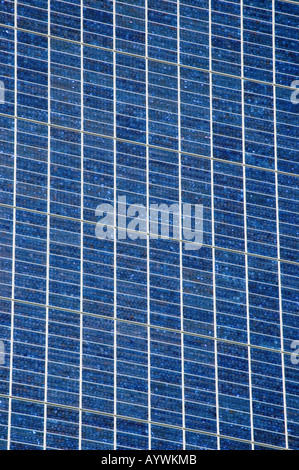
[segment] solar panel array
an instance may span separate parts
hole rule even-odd
[[[0,118],[1,191],[0,196],[0,449],[170,449],[299,449],[298,380],[298,177],[299,173],[297,80],[299,76],[298,1],[274,0],[71,0],[0,0],[1,83]],[[119,239],[116,214],[111,229],[115,236],[110,240],[96,238],[97,205],[112,204],[125,195],[128,205],[175,204],[203,204],[203,246],[197,250],[187,249],[181,237],[151,237],[149,223],[144,237]]]

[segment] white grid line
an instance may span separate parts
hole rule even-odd
[[[212,436],[216,437],[215,433],[200,431],[202,430],[196,430],[188,427],[188,431],[205,436]],[[225,435],[222,435],[221,438],[228,439],[232,440],[236,442],[251,443],[248,440],[240,438],[233,437]],[[55,406],[60,409],[73,410],[77,411],[77,408],[69,406],[63,406],[59,404],[49,402],[48,404],[51,406]],[[88,413],[93,413],[98,416],[107,416],[112,417],[113,415],[108,413],[95,411],[87,409],[82,410]],[[170,427],[172,429],[182,429],[177,426],[173,425],[168,425],[164,423],[159,422],[155,422],[154,424],[161,427],[166,428]],[[256,442],[257,445],[261,445],[269,449],[273,448],[274,449],[284,449],[281,447],[277,446],[260,442]],[[135,420],[134,418],[127,416],[120,416],[120,418],[125,420],[132,421],[136,421],[142,423],[147,423],[147,421],[140,419]],[[27,400],[18,396],[14,396],[12,397],[18,401],[23,402]],[[33,403],[43,403],[38,400],[31,399],[30,401]],[[0,397],[6,398],[8,396],[0,394]]]
[[[56,92],[62,93],[67,93],[69,97],[79,98],[80,93],[77,91],[70,90],[66,88],[58,88],[52,86],[52,90]],[[251,91],[250,94],[258,99],[263,100],[261,99],[267,100],[271,99],[270,95]],[[23,85],[28,88],[32,86],[39,87],[45,87],[45,86],[19,79],[19,83]],[[21,96],[31,96],[35,98],[45,98],[42,94],[39,95],[35,93],[24,92],[20,91],[19,94]],[[165,84],[161,85],[154,82],[154,81],[149,85],[154,89],[163,90],[168,87]],[[93,72],[93,74],[106,79],[112,79],[112,75],[104,73],[98,72]],[[229,87],[224,87],[214,86],[219,89],[218,93],[224,89],[232,93],[230,94],[238,93],[238,90],[235,90]],[[271,111],[273,107],[267,106],[262,106],[255,103],[252,105],[256,108],[265,109],[263,110]],[[100,90],[105,88],[113,90],[113,86],[103,85],[97,84],[93,86]],[[130,82],[140,85],[145,85],[145,81],[130,78]],[[201,105],[191,104],[192,108],[196,108],[200,110],[210,109],[208,107]],[[270,119],[266,119],[258,117],[254,118],[258,121],[271,123],[274,122]],[[229,96],[222,101],[227,101],[235,104],[239,104],[239,101],[236,101]],[[280,113],[296,117],[297,113],[295,112],[291,113],[280,109]],[[296,87],[286,86],[279,86],[287,91],[296,90]],[[70,81],[70,79],[66,79],[60,75],[56,75],[52,73],[51,76],[52,78],[63,79]],[[191,96],[196,96],[198,92],[189,90],[185,92]],[[52,102],[65,104],[67,100],[60,99],[56,99]],[[130,70],[134,71],[134,68],[127,66],[118,66],[120,70],[122,67],[126,70]],[[272,90],[273,86],[269,84],[265,85],[260,82],[253,82],[256,84],[266,86]],[[172,75],[162,74],[163,78],[168,78],[172,80],[175,78]],[[116,74],[118,79],[126,81],[126,77],[120,74]],[[184,82],[189,84],[197,82],[195,81],[184,78]],[[161,73],[152,71],[150,74],[152,76],[158,75],[160,77]],[[163,98],[164,102],[169,102],[170,104],[174,101],[168,98]],[[280,98],[280,102],[284,102],[288,104],[289,100],[284,98]],[[86,107],[87,110],[94,110],[98,107],[87,106]],[[106,97],[101,99],[106,102],[114,101]],[[240,116],[242,115],[236,112],[231,112],[231,115],[236,116]],[[107,115],[112,115],[113,111],[106,110]],[[79,107],[77,103],[70,103],[75,108]],[[78,118],[75,114],[69,115],[68,113],[67,117],[71,117]],[[188,104],[188,99],[182,102],[186,107]],[[153,104],[150,108],[152,110],[159,110],[159,108],[155,108]],[[199,82],[202,85],[208,85],[204,80]],[[206,97],[210,96],[204,92],[200,96]],[[143,93],[139,91],[134,94],[142,96]],[[92,98],[94,95],[86,94],[87,98]],[[30,71],[34,72],[34,69],[21,69],[22,70]],[[121,101],[120,104],[130,104],[129,102]],[[73,79],[72,82],[81,83],[77,79]],[[298,127],[298,125],[294,124],[288,124],[292,127]],[[32,58],[29,56],[21,56],[30,60]],[[171,111],[167,111],[169,115],[176,114]],[[129,116],[129,114],[120,113],[120,115],[125,116]],[[24,108],[35,109],[29,106],[23,106]],[[182,113],[182,116],[189,117],[190,115]],[[136,108],[142,108],[142,106],[135,104]],[[20,117],[20,119],[26,120],[30,121],[30,119]],[[276,121],[281,124],[285,124],[284,121]],[[246,114],[247,117],[252,118],[251,114]],[[217,111],[224,113],[227,111],[219,110]],[[137,69],[142,73],[143,73],[143,69]],[[84,84],[89,84],[89,82],[85,80]],[[208,75],[208,71],[202,73]],[[250,82],[250,80],[246,78],[246,82]],[[215,96],[221,98],[221,94]],[[57,63],[56,66],[61,66],[61,64]],[[155,98],[154,94],[150,97]],[[157,122],[158,121],[150,120],[153,122]],[[80,69],[76,68],[76,72]],[[277,134],[283,136],[285,134]],[[213,73],[215,76],[216,74],[214,71]],[[98,120],[93,122],[99,122]],[[239,127],[234,125],[233,127]],[[220,123],[222,121],[217,121]],[[235,76],[234,79],[237,79]],[[155,62],[154,60],[151,62]],[[1,61],[0,65],[2,65]],[[239,76],[238,80],[240,80]]]
[[[245,7],[261,10],[268,12],[270,10],[269,9],[261,7],[252,6],[248,3],[249,4],[246,3]],[[280,2],[285,3],[289,3],[294,5],[298,5],[298,0],[279,0]],[[166,5],[167,4],[175,4],[175,0],[165,0]],[[73,5],[73,3],[67,0],[60,0],[64,3],[71,5]],[[235,3],[229,0],[225,0],[226,2],[227,3],[232,5],[235,6]],[[202,8],[195,5],[194,4],[193,8],[199,9],[203,9]],[[180,3],[185,6],[189,6],[189,5],[183,2]],[[95,8],[88,6],[89,10],[94,10]],[[26,6],[21,0],[20,4],[21,3]],[[14,0],[6,0],[10,2]],[[284,14],[286,13],[280,12],[280,14]],[[113,0],[108,0],[111,1]],[[106,10],[101,10],[104,11]]]
[[[186,429],[185,404],[185,376],[184,369],[185,371],[184,354],[184,307],[183,300],[184,302],[183,289],[183,253],[182,230],[182,178],[181,171],[182,167],[181,162],[181,81],[180,58],[180,0],[177,0],[177,74],[178,74],[177,78],[178,94],[177,92],[178,108],[178,169],[179,191],[179,226],[180,240],[179,244],[180,270],[180,306],[181,332],[181,352],[182,384],[182,417],[183,439],[183,450],[186,450],[186,434],[185,427]]]
[[[117,14],[118,17],[134,20],[143,24],[144,19],[128,14]],[[238,15],[224,11],[213,9],[213,13],[225,15],[230,18],[234,19],[238,19]],[[262,9],[254,6],[246,5],[244,6],[248,9],[252,8],[252,13],[256,10],[261,10],[267,14],[271,13],[271,10]],[[201,34],[203,38],[208,33],[188,28],[181,28],[188,32]],[[197,22],[207,23],[207,20],[199,20],[195,17],[191,17],[184,15],[180,15],[184,19],[191,20]],[[159,15],[164,13],[171,16],[175,16],[175,13],[165,12],[151,8],[150,11]],[[67,30],[77,31],[76,28],[71,28],[54,22],[53,25],[62,27],[60,29],[69,29]],[[279,12],[280,15],[290,18],[295,18],[295,15],[291,13]],[[243,17],[253,21],[257,21],[253,14],[248,14]],[[53,9],[53,12],[65,17],[70,15],[67,13],[63,13]],[[165,24],[158,21],[151,21],[152,24],[166,27]],[[262,24],[269,25],[271,22],[263,18],[259,20]],[[108,24],[101,21],[94,20],[94,23],[98,25],[102,25],[106,26]],[[257,31],[258,34],[268,36],[271,34],[263,31]],[[109,38],[111,37],[106,34],[99,35],[98,33],[91,33],[95,36],[104,36]],[[174,38],[161,35],[161,37],[174,41]],[[121,30],[128,30],[128,27],[120,25]],[[287,27],[283,22],[277,24],[282,27]],[[236,26],[229,25],[228,27],[232,29],[237,29]],[[204,9],[196,6],[191,7],[204,11]],[[142,14],[142,7],[136,6],[134,8],[140,8],[140,14]],[[223,23],[213,23],[219,26],[224,26]],[[288,26],[293,29],[298,29],[297,26]],[[245,29],[245,31],[253,32],[253,29]],[[80,18],[76,14],[71,16],[75,18]],[[89,29],[85,29],[84,32],[90,33]],[[187,7],[191,5],[182,4],[183,7]],[[35,9],[42,10],[38,7],[30,7]],[[22,18],[28,19],[28,17],[19,15]],[[157,36],[157,33],[151,33],[152,36]],[[222,37],[218,33],[215,37]],[[98,9],[100,11],[105,12],[105,10]],[[235,42],[239,39],[233,38]],[[42,23],[47,23],[44,21],[39,21]],[[97,10],[93,8],[89,8],[92,10]],[[124,38],[122,41],[126,41]],[[184,42],[188,42],[185,39]],[[265,47],[269,47],[266,44]],[[132,41],[127,41],[128,42],[134,42]],[[236,5],[231,3],[231,5]]]
[[[280,229],[279,206],[278,167],[277,142],[277,123],[276,116],[277,118],[276,101],[276,88],[273,86],[273,108],[274,130],[274,142],[275,164],[275,185],[276,207],[276,218],[277,240],[277,254],[278,280],[279,302],[280,331],[281,341],[281,349],[283,352],[284,345],[284,331],[283,316],[282,293],[281,271],[280,250]],[[285,440],[286,450],[289,446],[287,412],[286,392],[285,371],[285,359],[282,351],[281,356],[282,378],[283,401],[284,413]],[[276,76],[276,21],[275,0],[272,0],[272,9],[273,41],[272,45],[273,49],[273,81],[275,84]]]
[[[246,299],[247,321],[248,365],[249,392],[250,412],[250,424],[251,434],[252,450],[254,450],[254,433],[253,410],[252,387],[251,362],[251,350],[249,346],[250,344],[250,320],[249,297],[249,272],[247,248],[248,247],[247,234],[247,208],[246,185],[246,145],[245,138],[246,140],[245,127],[245,99],[244,80],[241,80],[242,108],[242,142],[243,164],[243,182],[244,204],[244,229],[245,255],[245,269],[246,291]],[[243,26],[244,22],[243,13],[243,0],[240,1],[240,6],[241,50],[241,77],[244,77],[244,31]]]
[[[83,0],[81,0],[80,8],[81,14],[81,20],[80,24],[81,30],[81,46],[80,50],[81,54],[80,60],[81,66],[81,135],[81,214],[80,231],[81,229],[80,238],[80,354],[79,377],[79,436],[78,449],[82,450],[82,409],[83,403],[82,398],[83,376],[83,301],[84,257],[84,180],[84,57],[83,34]]]
[[[51,128],[57,130],[65,130],[70,132],[79,133],[78,129],[51,124]],[[102,138],[111,140],[113,137],[103,134],[88,131],[84,131],[84,134],[88,136],[102,137]],[[275,170],[250,164],[246,164],[247,168],[250,168],[267,172],[274,173]],[[181,151],[182,155],[187,156],[191,156],[197,158],[207,159],[210,158],[206,155],[200,154],[195,154],[191,152]],[[222,163],[228,163],[237,166],[241,166],[242,164],[238,162],[225,160],[218,158],[214,158],[215,161]],[[49,125],[32,119],[18,117],[19,121],[30,122],[35,124],[44,125]],[[139,142],[118,138],[117,141],[140,146],[144,146],[144,144]],[[148,145],[155,150],[159,150],[171,152],[169,148],[164,147],[160,147],[156,145]],[[287,172],[279,170],[278,173],[283,175],[287,175],[297,177],[299,176],[298,174],[294,173]],[[279,148],[281,149],[294,151],[294,149],[280,146]],[[4,116],[10,118],[13,116],[2,113],[0,113],[0,116]],[[295,161],[289,160],[285,160],[281,159],[282,162],[287,162],[296,163]],[[231,148],[225,147],[226,151],[227,150],[237,151],[235,149]],[[248,142],[257,144],[259,142],[253,141],[248,139]],[[256,154],[256,156],[260,156],[262,158],[269,158],[262,155]],[[225,148],[220,146],[215,147],[219,149]],[[288,137],[286,136],[281,134],[282,137]],[[52,139],[56,142],[58,139]],[[256,130],[251,128],[248,130]],[[274,158],[270,157],[274,162]],[[294,88],[290,89],[294,91]],[[192,143],[194,141],[188,141]]]
[[[189,331],[185,331],[185,334],[199,338],[203,338],[209,340],[217,340],[223,343],[232,345],[234,344],[243,347],[248,345],[239,341],[234,340],[230,340],[223,338],[211,336],[204,334],[200,334]],[[292,353],[291,351],[283,351],[276,349],[250,344],[249,346],[255,350],[268,351],[274,353],[282,353],[290,357]],[[45,305],[17,299],[13,301],[19,304],[30,305],[37,307],[45,307]],[[153,325],[154,329],[172,332],[177,334],[181,331],[172,328],[166,327],[162,327],[157,325]],[[73,314],[77,314],[80,312],[69,309],[66,309],[52,305],[48,307],[58,311],[68,312]],[[128,324],[132,326],[144,326],[144,323],[136,322],[131,321],[122,319],[118,319],[118,322]],[[103,315],[97,315],[97,318],[103,318],[101,319],[111,320],[111,317]],[[12,299],[4,297],[0,297],[1,300],[9,301]],[[88,313],[84,314],[90,317],[94,317],[96,315]],[[99,303],[99,305],[108,305],[103,303]],[[230,316],[234,316],[235,315],[226,314]]]
[[[93,44],[83,43],[87,47],[95,48],[99,50],[112,51],[112,49],[108,49],[92,45]],[[79,42],[55,36],[51,36],[58,40],[66,41],[71,44],[77,44]],[[245,80],[263,83],[271,84],[270,82],[266,82],[262,80],[256,80],[249,77]],[[258,60],[262,56],[256,56],[252,54],[244,53],[244,57],[256,57]],[[294,65],[294,63],[286,60],[280,60],[279,63],[285,64]],[[161,59],[150,57],[149,60],[161,62],[168,62]],[[67,68],[72,69],[78,70],[78,67],[71,65],[66,65]],[[91,71],[89,72],[96,75],[99,74],[106,76],[108,75],[95,71]],[[66,53],[70,57],[78,58],[78,55],[70,53]],[[124,51],[118,50],[117,53],[124,55],[130,54]],[[244,42],[244,44],[252,46],[256,46],[256,43]],[[276,84],[279,87],[285,88],[289,88],[291,86]],[[52,65],[62,66],[59,62],[54,62],[53,60]],[[221,49],[214,46],[213,50],[220,50],[227,51],[227,49]],[[279,48],[278,50],[285,52],[289,52],[289,49],[285,49]],[[213,71],[213,73],[220,74],[229,75],[222,72],[217,71]],[[269,69],[260,68],[260,70],[270,73]],[[218,61],[229,64],[234,65],[234,62]],[[192,68],[197,68],[188,65],[184,65],[181,67]],[[18,28],[19,31],[25,31],[31,33],[33,33],[28,30],[23,30],[22,28]],[[45,36],[41,33],[34,32],[34,34],[38,34],[39,36],[44,37]],[[22,54],[22,57],[32,58],[26,54]],[[288,74],[281,72],[280,71],[280,75],[287,76]],[[18,43],[26,46],[30,47],[28,44],[24,43]],[[273,47],[269,46],[264,46],[270,50]],[[39,59],[40,62],[47,62],[43,59]],[[206,69],[199,68],[199,70],[204,70],[207,72],[209,71]],[[294,50],[290,50],[295,54],[297,52]],[[253,69],[254,67],[248,66],[249,69]],[[58,53],[62,52],[58,50],[54,51]],[[26,70],[32,70],[34,69],[26,68]],[[42,51],[45,48],[39,47]],[[142,56],[132,54],[135,56],[140,57]],[[236,54],[240,54],[240,52],[235,52]],[[13,41],[7,40],[8,43]],[[220,39],[223,37],[219,36],[218,38]],[[186,41],[180,41],[188,43],[190,43]],[[95,59],[90,59],[88,60],[92,61]],[[53,77],[57,77],[54,73]],[[164,49],[165,51],[170,50],[168,49]],[[79,81],[75,79],[74,82]],[[53,89],[58,90],[57,87]],[[10,52],[6,53],[10,55]],[[39,72],[43,74],[45,72]],[[232,76],[236,77],[238,76],[232,75]],[[78,92],[72,92],[75,94]],[[38,46],[33,47],[38,48]],[[172,62],[173,66],[175,64]],[[212,24],[216,25],[215,23]]]
[[[114,450],[117,450],[117,139],[117,124],[116,115],[117,111],[116,98],[117,89],[116,76],[116,0],[113,0],[113,110],[114,116],[113,123],[114,167],[114,417]]]
[[[51,2],[48,0],[48,144],[47,179],[47,250],[46,257],[47,255],[46,266],[46,322],[45,329],[46,327],[45,344],[45,383],[44,406],[44,425],[43,448],[45,451],[47,447],[47,413],[48,391],[48,348],[49,326],[49,294],[50,272],[50,238],[51,204],[50,200],[51,198],[50,194],[51,186],[51,113],[51,39],[50,35],[51,23]]]
[[[261,10],[267,12],[271,11],[271,9],[265,8],[262,6],[257,7],[257,6],[248,4],[247,2],[244,6],[245,6],[249,9],[254,9]],[[298,0],[280,0],[281,3],[290,4],[292,4],[298,6]],[[203,10],[203,8],[199,6],[195,5],[192,5],[192,9],[193,8],[197,10]],[[166,5],[167,4],[175,4],[175,0],[165,0]],[[235,7],[235,3],[234,2],[229,0],[225,0],[226,3]],[[73,7],[73,3],[69,1],[65,0],[60,0],[64,3],[68,5],[72,5]],[[295,16],[290,13],[278,12],[282,15]],[[90,10],[96,10],[93,6],[88,6],[89,11]],[[181,2],[183,6],[188,6],[190,5],[184,2]],[[25,6],[28,6],[28,4],[24,3],[21,0],[20,3],[21,4]],[[7,0],[7,2],[11,3],[14,1],[12,0]],[[35,6],[30,8],[37,8],[41,10],[41,8]],[[54,10],[55,12],[60,13],[59,10]],[[106,12],[106,10],[98,9],[104,12]],[[142,6],[138,6],[138,8],[142,9]],[[213,11],[217,13],[219,12],[215,10],[214,10]],[[155,10],[159,12],[161,11],[159,10]],[[111,1],[113,0],[108,0]]]
[[[148,52],[148,0],[145,0],[145,46],[146,56],[145,60],[146,68],[145,72],[146,78],[146,183],[147,205],[147,215],[148,213],[147,222],[147,318],[148,350],[148,419],[149,423],[148,428],[148,447],[150,451],[152,446],[151,411],[151,326],[151,313],[150,308],[151,304],[150,299],[150,231],[150,219],[149,215],[150,201],[150,188],[149,173],[150,169],[149,154],[149,102],[148,83],[149,75]]]
[[[12,286],[12,299],[15,297],[15,262],[16,240],[16,193],[17,189],[16,185],[17,177],[17,114],[18,116],[17,107],[17,99],[18,95],[17,86],[17,43],[17,0],[14,0],[14,37],[15,41],[14,48],[15,59],[14,66],[14,106],[15,110],[14,127],[14,183],[13,196],[14,200],[13,217],[12,251],[12,276],[11,280]],[[8,428],[7,449],[10,450],[11,440],[11,426],[12,404],[12,394],[13,372],[14,335],[14,310],[15,304],[13,300],[11,301],[11,324],[10,347],[10,360],[9,383],[9,392],[8,415]]]
[[[213,308],[214,330],[214,335],[215,341],[214,340],[215,357],[215,399],[216,403],[217,445],[217,449],[220,450],[220,430],[219,407],[219,393],[218,370],[218,353],[217,330],[217,315],[216,292],[216,273],[215,250],[215,232],[214,209],[214,163],[213,140],[213,75],[210,73],[210,129],[211,175],[211,212],[212,234],[212,263],[213,285]],[[209,0],[209,68],[212,68],[212,50],[213,52],[212,43],[212,0]]]
[[[182,67],[192,70],[196,70],[209,73],[213,73],[217,75],[239,79],[240,79],[240,76],[232,74],[216,71],[188,65],[182,65]],[[264,84],[270,86],[275,86],[280,88],[291,89],[291,87],[285,85],[275,84],[262,80],[254,79],[250,78],[246,78],[246,82],[247,81],[254,83]],[[115,52],[119,54],[128,56],[132,58],[136,57],[139,58],[144,59],[144,56],[138,54],[125,52],[126,51],[116,50]],[[112,50],[106,47],[97,46],[91,45],[93,44],[84,43],[85,46],[92,48],[94,48],[108,52],[113,52]],[[74,40],[66,39],[62,37],[51,35],[52,39],[56,39],[62,41],[69,42],[75,44],[80,44],[79,42]],[[163,63],[169,65],[175,66],[175,62],[170,62],[166,60],[154,58],[148,58],[156,62]],[[33,31],[22,28],[16,28],[21,32],[27,32],[31,34],[34,32]],[[42,37],[47,37],[47,35],[43,33],[37,32],[33,33]],[[0,26],[7,27],[5,28],[13,29],[13,26],[7,25],[0,23]],[[282,39],[286,39],[283,36]]]

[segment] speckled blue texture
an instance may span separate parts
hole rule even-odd
[[[298,1],[262,0],[119,0],[23,0],[18,2],[0,0],[0,79],[5,85],[5,102],[0,105],[0,339],[5,344],[5,364],[0,366],[0,450],[44,449],[73,449],[234,450],[299,448],[298,379],[299,365],[291,363],[292,341],[298,340],[298,121],[299,105],[291,103],[291,83],[298,78]],[[190,252],[175,239],[126,240],[102,240],[95,238],[96,208],[101,203],[114,204],[114,195],[127,197],[127,204],[173,204],[179,201],[204,205],[204,247]]]

